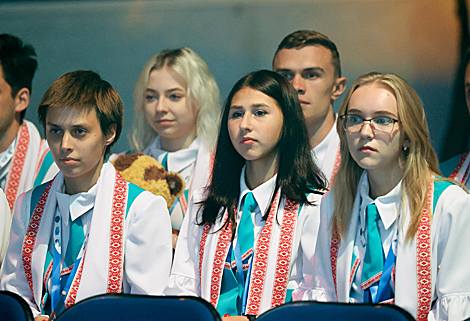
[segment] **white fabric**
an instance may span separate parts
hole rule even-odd
[[[470,196],[458,186],[453,185],[449,187],[441,194],[432,217],[431,238],[432,300],[434,304],[428,319],[433,320],[462,320],[470,317],[470,256],[462,249],[470,243],[470,217],[467,212],[470,207]],[[331,228],[329,227],[334,208],[334,195],[330,191],[322,202],[318,237],[315,254],[308,257],[308,269],[304,267],[304,277],[300,287],[294,292],[293,299],[298,300],[311,300],[349,302],[349,281],[354,240],[358,229],[359,203],[360,194],[358,193],[352,212],[352,218],[350,226],[338,250],[337,275],[338,298],[335,293],[330,261]],[[400,213],[398,223],[399,231],[397,249],[395,295],[395,304],[403,308],[416,317],[417,307],[416,252],[416,240],[405,243],[404,239],[409,225],[409,208],[407,204]],[[361,177],[367,181],[366,176]]]
[[[182,176],[186,185],[185,189],[189,190],[188,197],[188,205],[194,191],[199,188],[207,186],[210,175],[211,157],[211,153],[207,148],[204,143],[200,142],[197,137],[190,146],[186,149],[170,153],[161,149],[160,136],[157,136],[153,142],[145,149],[144,154],[154,157],[158,162],[162,163],[164,156],[168,154],[167,162],[168,166],[168,171],[175,172]],[[172,228],[180,230],[183,220],[185,214],[182,206],[179,201],[171,213]]]
[[[0,190],[0,267],[1,265],[8,246],[9,237],[9,233],[11,222],[11,215],[9,206],[4,194],[2,190]]]
[[[161,295],[170,271],[172,250],[170,222],[165,200],[161,196],[156,196],[149,192],[144,191],[138,195],[130,207],[125,221],[123,238],[124,252],[123,292],[127,293]],[[18,293],[28,302],[35,316],[39,315],[39,310],[43,284],[43,277],[46,254],[51,236],[52,223],[57,204],[56,191],[61,190],[63,185],[63,176],[60,172],[53,183],[39,228],[32,259],[33,287],[35,296],[33,297],[25,276],[21,255],[21,250],[25,233],[29,222],[32,191],[21,195],[18,199],[13,219],[10,243],[5,260],[4,269],[1,280],[0,289]],[[113,193],[115,169],[109,162],[103,165],[97,187],[93,212],[95,212],[89,225],[89,237],[80,286],[77,293],[77,302],[94,295],[106,293],[108,261],[106,257],[109,250],[109,233]]]
[[[198,296],[210,302],[210,285],[215,251],[220,230],[224,222],[218,219],[207,235],[202,268],[202,289],[199,280],[199,247],[202,234],[203,226],[196,223],[201,221],[198,213],[199,207],[196,203],[204,199],[203,190],[200,189],[194,193],[193,198],[182,226],[177,246],[171,275],[164,293],[166,295],[187,295]],[[306,220],[310,217],[319,215],[319,204],[321,196],[313,193],[308,196],[309,201],[314,202],[315,206],[303,205],[299,214],[295,228],[290,267],[290,274],[288,288],[292,289],[296,288],[302,275],[303,249],[300,245],[302,230]],[[282,222],[282,217],[284,213],[284,197],[280,202],[278,212],[273,224],[272,241],[268,257],[268,264],[259,313],[263,312],[270,308],[273,280],[276,271],[275,267],[277,248],[279,242],[280,226],[277,222]],[[262,208],[268,205],[263,205],[273,192],[274,185],[272,181],[268,181],[253,191],[255,197]],[[261,212],[255,214],[255,234],[257,237],[262,227],[259,219]],[[243,186],[245,180],[242,174],[241,183],[241,195],[247,194]],[[257,189],[262,190],[268,187],[269,191],[260,196]]]
[[[24,165],[18,190],[18,195],[31,189],[32,187],[38,171],[42,163],[43,158],[49,150],[48,146],[46,141],[42,139],[37,129],[34,124],[26,120],[22,120],[27,126],[29,133],[30,139],[29,146]],[[54,162],[44,180],[45,181],[51,180],[58,172],[57,167]],[[11,161],[6,165],[10,167]],[[19,143],[17,141],[17,146]]]
[[[366,208],[370,203],[375,203],[381,220],[377,223],[382,243],[383,252],[386,258],[388,255],[391,243],[396,233],[396,221],[401,199],[401,182],[386,195],[378,197],[374,200],[369,196],[369,185],[367,180],[367,176],[364,171],[363,176],[359,183],[358,192],[360,196],[359,201],[360,207],[359,216],[357,216],[359,228],[357,230],[353,250],[354,254],[361,262],[355,275],[352,285],[353,290],[350,295],[354,301],[362,303],[364,292],[361,287],[362,279],[363,258],[365,254],[367,238]]]
[[[337,114],[335,114],[335,122],[333,126],[328,134],[316,147],[311,150],[312,157],[317,165],[320,169],[325,175],[328,181],[331,179],[338,150],[339,149],[340,139],[336,129],[338,118]]]
[[[7,174],[8,174],[11,167],[11,160],[13,157],[15,151],[17,139],[17,137],[15,137],[15,138],[8,148],[0,154],[0,188],[4,191],[7,179]]]

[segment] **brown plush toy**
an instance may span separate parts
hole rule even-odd
[[[155,158],[139,153],[137,154],[121,155],[112,162],[115,167],[126,181],[133,183],[142,188],[156,195],[163,196],[167,202],[168,208],[169,210],[175,201],[184,191],[185,185],[183,180],[179,174],[172,172],[167,172],[161,164]]]

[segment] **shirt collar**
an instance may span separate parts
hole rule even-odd
[[[59,208],[62,214],[63,221],[68,221],[69,216],[68,213],[70,213],[70,217],[72,221],[74,221],[94,207],[95,199],[99,180],[98,178],[98,182],[93,186],[86,192],[79,193],[72,195],[65,194],[65,184],[61,184],[56,191],[56,195],[58,203]]]
[[[336,125],[338,117],[335,113],[335,122],[333,126],[326,137],[315,147],[312,150],[318,162],[321,164],[327,153],[328,148],[337,135],[336,130],[337,125]]]
[[[358,192],[360,193],[361,201],[361,213],[365,214],[365,210],[366,206],[372,203],[375,203],[379,214],[386,230],[388,230],[396,220],[398,215],[402,195],[401,191],[401,187],[402,181],[399,182],[390,192],[385,195],[377,197],[374,201],[369,195],[369,189],[370,189],[366,170],[364,171],[360,180]]]
[[[8,171],[4,170],[8,165],[13,157],[15,151],[17,139],[17,137],[15,137],[15,138],[8,148],[0,154],[0,169],[2,169],[0,176],[2,178],[8,174]]]
[[[245,174],[246,166],[244,166],[241,173],[240,180],[240,193],[238,207],[239,208],[241,207],[241,203],[244,197],[247,193],[252,192],[262,214],[263,215],[265,214],[270,201],[271,201],[274,190],[276,185],[277,173],[271,178],[265,182],[254,189],[250,190],[246,184],[245,178]]]
[[[168,171],[172,171],[178,173],[189,166],[195,163],[199,147],[199,140],[197,137],[191,144],[188,148],[179,150],[174,152],[169,152],[161,148],[161,137],[157,136],[153,142],[145,149],[144,154],[148,155],[154,158],[159,162],[162,163],[165,155],[168,155],[167,159]]]

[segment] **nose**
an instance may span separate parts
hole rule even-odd
[[[363,137],[374,137],[374,127],[370,120],[364,120],[362,124],[362,126],[360,132]]]
[[[161,97],[161,98],[157,100],[156,105],[156,112],[159,113],[166,113],[168,111],[167,102],[164,98]]]
[[[72,143],[73,137],[68,132],[64,132],[63,137],[62,135],[61,149],[65,151],[69,151],[73,149],[73,145]]]
[[[251,131],[252,129],[251,114],[247,112],[246,112],[243,117],[240,124],[240,128],[243,130]]]
[[[305,84],[305,79],[302,78],[301,75],[296,74],[292,80],[292,84],[298,94],[305,94],[306,89]]]

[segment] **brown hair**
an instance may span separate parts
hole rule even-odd
[[[109,83],[101,78],[98,74],[92,71],[77,70],[72,72],[67,73],[55,80],[45,93],[38,108],[39,120],[45,129],[46,125],[46,117],[48,108],[55,108],[68,107],[80,109],[85,108],[94,107],[99,120],[101,129],[104,134],[108,133],[112,125],[116,125],[116,135],[113,141],[106,149],[106,154],[110,152],[110,147],[117,141],[121,133],[123,125],[123,104],[119,95]]]
[[[336,46],[334,42],[332,41],[325,35],[316,31],[310,30],[299,30],[286,36],[281,42],[278,47],[274,56],[275,57],[280,50],[285,49],[301,49],[307,46],[316,46],[320,45],[330,50],[332,54],[332,63],[335,69],[336,77],[341,77],[341,69],[339,53]]]

